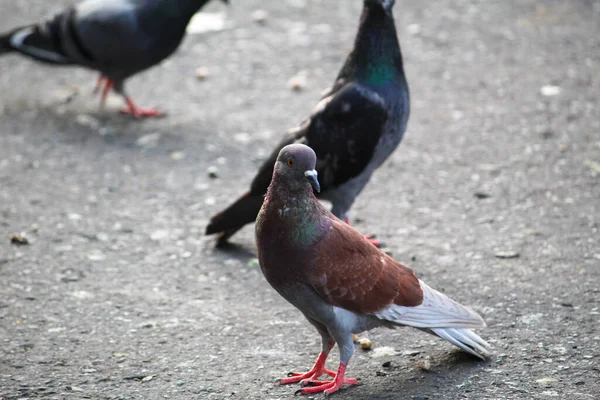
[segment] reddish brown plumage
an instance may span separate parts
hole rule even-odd
[[[379,311],[393,304],[411,307],[420,305],[423,300],[423,294],[419,282],[413,270],[401,264],[374,246],[358,232],[348,225],[331,215],[332,219],[331,229],[324,239],[320,241],[316,247],[315,252],[318,256],[311,271],[313,287],[327,303],[359,313],[371,313]]]

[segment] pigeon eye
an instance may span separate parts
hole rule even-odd
[[[287,164],[289,165],[287,166],[293,167],[295,163],[294,162],[292,159],[288,159]]]

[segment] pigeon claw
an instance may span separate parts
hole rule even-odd
[[[122,109],[121,108],[121,113],[131,115],[135,118],[150,117],[163,117],[164,113],[160,111],[153,109],[148,108],[144,108],[136,106],[132,99],[130,97],[126,97],[125,100],[128,106]]]
[[[303,386],[307,386],[314,387],[329,384],[333,382],[333,380],[330,381],[326,380],[311,380],[305,379],[299,383]],[[358,384],[358,382],[356,378],[344,378],[343,384],[349,384],[354,385]]]
[[[329,395],[337,391],[341,388],[343,384],[358,384],[358,381],[354,378],[346,378],[344,377],[347,366],[346,364],[340,363],[337,373],[332,381],[322,381],[314,380],[309,383],[315,386],[306,387],[300,390],[300,394],[307,394],[318,393],[322,392],[326,395]]]
[[[302,385],[306,385],[314,381],[318,378],[323,374],[326,374],[332,377],[336,376],[335,372],[334,372],[323,367],[319,368],[313,367],[309,372],[303,373],[290,372],[287,378],[282,378],[279,383],[282,385],[300,382]]]
[[[332,371],[325,368],[325,362],[327,358],[329,351],[325,352],[321,352],[318,357],[313,366],[308,372],[304,373],[290,372],[287,378],[282,378],[279,383],[282,385],[301,382],[306,381],[313,381],[320,377],[323,373],[333,377],[337,374]],[[330,346],[333,347],[333,342]]]

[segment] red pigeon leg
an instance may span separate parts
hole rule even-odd
[[[99,74],[94,89],[93,88],[93,93],[97,93],[100,89],[101,88],[103,83],[108,79],[101,74]]]
[[[122,113],[134,116],[135,118],[146,117],[160,117],[165,116],[163,112],[153,109],[147,108],[143,108],[136,106],[132,99],[128,96],[125,96],[125,100],[128,106],[122,109],[121,110],[121,114]]]
[[[110,79],[104,77],[103,82],[104,80],[104,87],[101,94],[100,107],[103,108],[108,94],[114,86],[114,82]]]
[[[300,394],[307,394],[323,392],[327,395],[331,394],[337,391],[341,388],[343,384],[358,384],[357,380],[354,378],[345,378],[344,376],[348,365],[344,363],[340,363],[338,369],[337,373],[332,381],[317,381],[311,382],[317,386],[308,387],[304,388],[299,391]]]
[[[322,374],[326,374],[333,377],[337,374],[334,372],[325,368],[325,362],[329,354],[329,350],[320,353],[314,365],[308,372],[304,373],[290,373],[290,377],[282,378],[280,382],[281,385],[295,383],[303,381],[309,382],[319,378]]]
[[[376,247],[379,248],[381,247],[381,243],[379,240],[375,239],[375,236],[371,234],[367,234],[369,235],[363,235],[368,241]],[[349,220],[347,218],[343,221],[347,224],[350,225]]]

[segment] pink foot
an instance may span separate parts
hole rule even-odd
[[[376,247],[379,248],[381,247],[381,242],[375,238],[375,235],[370,234],[368,235],[363,235],[368,241]],[[350,224],[348,219],[345,219],[344,222],[349,225],[351,225]]]
[[[163,117],[164,113],[160,111],[153,109],[147,108],[143,108],[136,106],[132,99],[130,97],[126,97],[125,100],[128,106],[122,109],[121,108],[121,113],[131,115],[135,118],[148,117]]]
[[[347,366],[346,364],[340,363],[337,373],[332,381],[313,381],[310,383],[317,386],[313,386],[304,388],[299,391],[300,394],[307,394],[323,392],[327,395],[331,394],[337,391],[341,388],[343,384],[358,384],[357,380],[354,378],[344,378],[345,373]]]
[[[322,374],[326,374],[333,377],[336,375],[334,371],[329,370],[324,367],[325,363],[328,353],[321,352],[312,368],[308,372],[304,373],[290,373],[289,377],[280,379],[280,385],[295,383],[303,381],[310,381],[315,380],[321,376]]]

